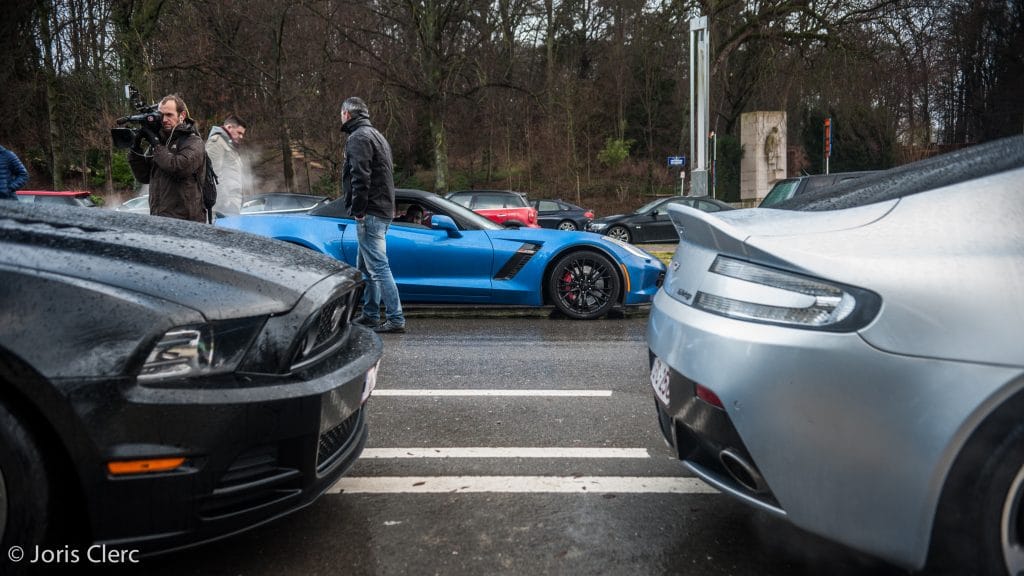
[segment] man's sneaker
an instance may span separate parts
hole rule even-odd
[[[390,320],[388,320],[383,323],[373,328],[375,332],[380,333],[405,333],[405,326],[396,324]]]
[[[355,320],[354,318],[353,323],[374,328],[381,324],[380,320],[368,317],[364,315],[360,315]]]

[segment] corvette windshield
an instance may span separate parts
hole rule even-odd
[[[430,205],[430,212],[445,214],[453,218],[460,228],[465,229],[500,230],[504,227],[468,209],[453,202],[431,194],[425,196],[411,195],[399,189],[396,194],[396,200],[408,202],[423,202]],[[345,207],[343,197],[339,199],[318,205],[308,213],[315,216],[323,216],[339,218],[351,218],[348,211]]]

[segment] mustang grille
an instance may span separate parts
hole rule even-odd
[[[299,470],[283,464],[280,460],[280,448],[275,445],[267,445],[250,450],[238,456],[219,478],[211,494],[202,503],[200,511],[203,518],[215,518],[230,515],[264,506],[273,502],[293,497],[301,492],[301,476]]]
[[[354,432],[358,430],[362,414],[362,409],[355,412],[341,423],[320,435],[317,457],[317,473],[321,472],[331,466],[349,443],[353,437]]]

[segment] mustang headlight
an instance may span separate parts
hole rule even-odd
[[[801,328],[841,332],[857,330],[868,324],[875,316],[880,308],[881,300],[877,294],[863,289],[839,284],[726,257],[718,256],[709,269],[711,274],[696,295],[692,303],[696,308],[736,319],[782,325]]]
[[[236,368],[266,320],[261,317],[176,327],[166,332],[150,351],[139,375],[138,380],[152,381],[231,372]]]

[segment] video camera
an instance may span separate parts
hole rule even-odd
[[[117,125],[134,124],[139,126],[146,125],[154,132],[159,132],[161,125],[161,116],[158,110],[158,104],[145,105],[138,90],[131,84],[125,84],[125,95],[137,113],[116,119]],[[113,144],[117,148],[131,148],[138,132],[138,128],[112,128],[111,133]]]

